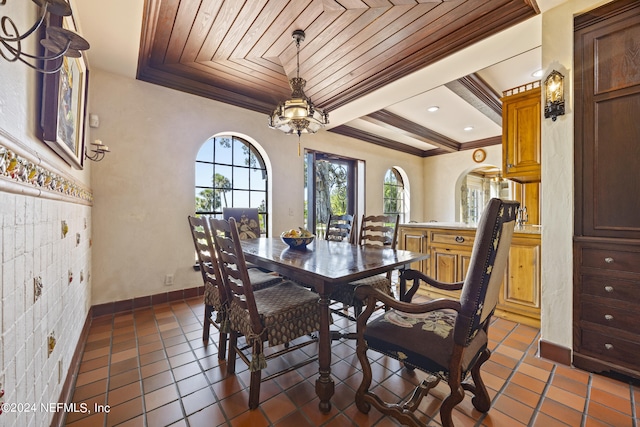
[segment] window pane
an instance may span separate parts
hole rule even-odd
[[[262,192],[251,192],[250,195],[250,207],[255,208],[259,208],[260,211],[266,211],[266,193]]]
[[[211,189],[195,188],[195,212],[198,213],[204,212],[208,212],[212,211],[213,205],[213,192]]]
[[[233,169],[231,166],[215,165],[215,180],[213,186],[216,188],[231,188],[233,185]]]
[[[215,152],[215,162],[229,165],[232,164],[232,156],[231,137],[216,137]]]
[[[234,188],[243,189],[249,189],[249,169],[242,167],[234,167],[234,177],[233,175],[234,183]]]
[[[384,181],[386,183],[394,183],[395,179],[395,177],[392,172],[391,170],[388,170],[385,176]]]
[[[260,190],[267,191],[266,184],[267,186],[266,175],[266,171],[257,169],[249,169],[250,179],[250,189],[255,190]]]
[[[197,162],[195,166],[196,166],[195,175],[196,173],[195,182],[195,186],[206,187],[211,187],[213,184],[213,176],[214,176],[213,172],[214,168],[213,169],[213,164],[201,163]]]
[[[236,207],[250,207],[249,192],[247,191],[237,190],[233,190],[233,206]]]
[[[247,145],[242,141],[238,139],[234,138],[233,146],[234,150],[234,156],[233,161],[234,165],[239,166],[249,166],[249,150]]]
[[[261,156],[260,155],[254,147],[251,147],[250,152],[250,161],[249,166],[253,168],[267,169],[266,168],[266,166],[265,166]]]
[[[213,153],[213,139],[209,139],[203,144],[198,153],[196,160],[212,162],[214,158]]]

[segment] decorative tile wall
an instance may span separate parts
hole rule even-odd
[[[1,285],[0,352],[0,382],[5,393],[1,400],[7,403],[27,403],[36,405],[34,412],[5,412],[0,415],[0,426],[49,426],[54,413],[43,411],[41,405],[57,402],[77,343],[89,309],[91,300],[90,272],[91,268],[91,205],[0,191],[0,281]],[[48,355],[49,336],[55,337],[56,345]],[[63,220],[70,231],[63,237],[61,231]]]

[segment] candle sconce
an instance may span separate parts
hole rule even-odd
[[[85,147],[85,157],[90,160],[97,162],[101,161],[105,157],[106,153],[110,152],[109,148],[103,144],[101,140],[96,140],[90,144],[94,147],[90,151],[90,155]]]
[[[554,69],[544,81],[545,95],[545,102],[544,117],[547,118],[551,117],[552,121],[556,121],[557,116],[565,114],[564,88],[563,84],[564,76]]]

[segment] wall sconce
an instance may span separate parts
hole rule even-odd
[[[109,148],[103,144],[101,140],[96,140],[90,144],[94,146],[91,150],[91,154],[90,156],[85,147],[85,156],[90,160],[97,162],[101,161],[105,156],[106,153],[110,152]]]
[[[41,56],[28,54],[22,51],[22,41],[35,32],[41,27],[45,20],[47,12],[60,16],[69,16],[73,14],[67,0],[32,0],[41,7],[41,15],[32,27],[23,34],[19,33],[15,24],[9,16],[0,17],[0,55],[6,60],[10,62],[20,61],[36,71],[46,74],[53,74],[59,71],[64,61],[59,61],[58,65],[54,67],[48,66],[48,61],[55,61],[60,59],[64,56],[73,57],[81,57],[80,51],[89,49],[90,45],[85,39],[72,31],[56,26],[50,26],[46,28],[46,39],[39,42],[50,54]],[[27,60],[37,63],[42,61],[45,66],[41,67],[32,64]],[[6,5],[6,0],[0,0],[0,6]]]
[[[564,88],[563,84],[564,76],[554,69],[544,81],[545,93],[545,102],[544,117],[547,118],[551,117],[552,121],[556,121],[557,116],[565,114]]]

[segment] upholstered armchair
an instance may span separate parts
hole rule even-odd
[[[414,414],[423,397],[442,380],[448,383],[450,391],[439,409],[443,427],[453,427],[452,409],[465,398],[465,390],[473,394],[472,404],[479,411],[486,412],[490,409],[491,401],[481,377],[480,367],[492,356],[488,346],[488,330],[498,299],[512,238],[519,202],[490,199],[478,226],[467,276],[463,282],[452,284],[442,283],[414,270],[404,272],[404,279],[414,282],[404,301],[400,301],[370,286],[359,286],[356,290],[356,297],[380,301],[390,309],[373,320],[374,304],[368,304],[357,320],[357,356],[362,366],[363,378],[355,397],[357,408],[366,414],[372,407],[406,425],[423,427],[426,423]],[[410,369],[418,369],[429,374],[407,398],[397,403],[387,403],[369,389],[372,382],[372,370],[367,353],[370,349],[398,360]],[[461,289],[460,299],[443,298],[423,303],[409,302],[422,281],[437,288],[450,290]],[[465,381],[470,375],[471,381]]]

